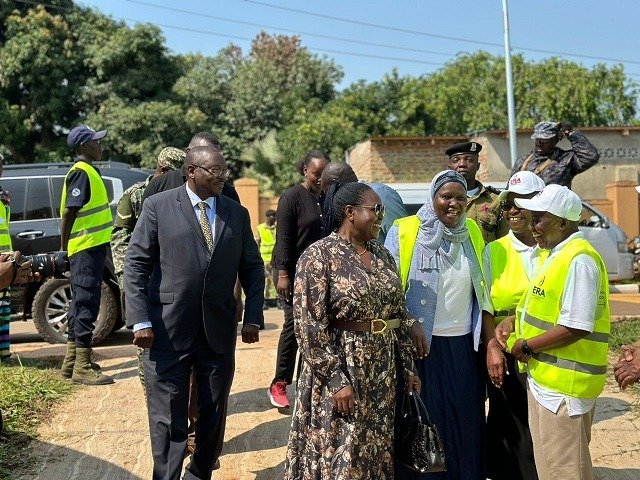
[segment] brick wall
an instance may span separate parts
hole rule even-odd
[[[357,144],[349,153],[349,162],[356,174],[361,180],[386,183],[416,183],[429,182],[436,173],[448,167],[448,158],[443,154],[447,147],[455,143],[465,141],[467,137],[459,136],[449,136],[445,137],[387,137],[373,138]]]

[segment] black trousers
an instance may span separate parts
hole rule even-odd
[[[528,423],[528,409],[526,383],[526,374],[519,373],[514,357],[506,353],[509,375],[505,375],[502,388],[498,389],[488,379],[487,386],[489,401],[489,408],[486,431],[487,439],[488,467],[487,475],[494,480],[538,480],[535,464],[531,435]]]
[[[298,351],[298,346],[294,331],[294,324],[293,305],[291,299],[286,300],[280,295],[280,299],[284,315],[284,323],[280,334],[277,351],[276,372],[272,384],[278,381],[284,381],[288,384],[292,383]]]
[[[68,341],[75,341],[77,347],[90,348],[94,328],[100,307],[101,287],[108,243],[99,246],[78,252],[70,257],[70,279],[72,300],[67,314],[68,326]]]
[[[226,354],[217,354],[204,341],[188,352],[157,351],[152,348],[145,351],[142,357],[144,368],[152,452],[154,463],[152,480],[180,480],[182,472],[183,456],[187,444],[188,432],[189,394],[191,373],[194,372],[197,388],[197,400],[198,416],[195,423],[196,449],[187,467],[183,479],[188,480],[211,480],[213,467],[221,452],[226,418],[227,403],[234,373],[235,361],[234,352]]]

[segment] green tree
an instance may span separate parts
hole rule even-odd
[[[238,65],[229,84],[230,96],[224,107],[223,120],[225,126],[222,136],[225,140],[224,146],[233,158],[239,158],[240,153],[254,141],[262,139],[273,129],[281,129],[290,122],[300,108],[319,111],[325,103],[335,96],[335,87],[342,77],[342,70],[332,61],[310,54],[308,50],[301,46],[299,36],[272,36],[263,32],[254,40],[250,54]]]
[[[73,47],[73,41],[66,23],[61,15],[52,15],[40,6],[27,11],[26,15],[21,16],[17,10],[6,18],[6,40],[0,51],[0,92],[6,103],[4,111],[12,112],[11,118],[13,124],[19,124],[22,128],[10,136],[13,142],[7,146],[15,158],[22,161],[30,161],[36,144],[41,144],[44,149],[56,148],[55,142],[59,143],[57,131],[60,125],[66,125],[69,120],[75,117],[74,100],[77,96],[79,86],[75,68],[79,59]],[[22,134],[20,139],[16,134]]]
[[[124,162],[149,168],[155,168],[157,156],[166,145],[181,148],[187,145],[193,132],[203,129],[204,115],[199,109],[186,108],[182,105],[168,100],[142,102],[133,104],[114,95],[103,103],[98,111],[88,115],[87,122],[97,128],[109,130],[107,139],[103,142],[105,150],[104,159]]]

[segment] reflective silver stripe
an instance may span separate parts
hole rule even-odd
[[[111,221],[101,225],[71,233],[69,239],[73,239],[93,233],[112,227],[112,223]]]
[[[0,234],[7,234],[9,231],[9,229],[7,228],[1,228],[0,230]]]
[[[0,245],[0,252],[4,252],[9,251],[11,250],[11,246],[9,245]]]
[[[555,325],[532,316],[525,312],[523,316],[523,321],[536,328],[546,331]],[[581,338],[582,339],[600,343],[608,343],[610,334],[602,332],[592,332],[586,336]]]
[[[540,352],[533,355],[533,358],[540,362],[560,368],[586,374],[597,375],[606,375],[606,365],[599,366],[571,360],[564,359],[548,354]]]
[[[516,311],[514,310],[500,310],[502,311],[497,311],[494,313],[494,317],[504,317],[511,316],[516,314]]]
[[[109,205],[108,204],[104,204],[87,210],[85,211],[81,211],[77,214],[77,218],[80,218],[88,216],[109,209]]]

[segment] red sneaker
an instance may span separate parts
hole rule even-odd
[[[286,390],[287,383],[284,381],[278,381],[271,385],[268,391],[268,396],[273,406],[279,408],[288,408],[290,405]]]

